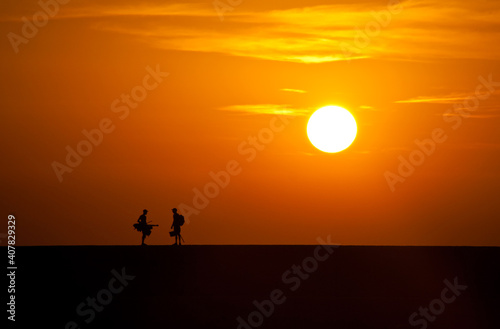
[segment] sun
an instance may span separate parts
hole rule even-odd
[[[357,126],[354,116],[347,110],[338,106],[326,106],[319,109],[312,114],[307,125],[307,134],[310,141],[315,147],[324,152],[330,153],[334,153],[342,151],[349,147],[355,139],[357,132]]]

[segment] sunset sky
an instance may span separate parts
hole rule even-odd
[[[174,206],[188,217],[181,233],[188,244],[315,244],[317,237],[331,235],[332,243],[366,245],[500,245],[500,1],[389,1],[259,0],[181,1],[67,1],[54,7],[54,0],[45,9],[36,1],[3,0],[0,6],[2,101],[1,121],[2,177],[1,208],[6,221],[7,214],[15,214],[17,245],[139,245],[141,234],[131,229],[144,208],[149,210],[148,219],[160,225],[145,242],[149,244],[172,244],[169,233]],[[342,153],[323,153],[308,141],[306,126],[311,113],[325,105],[341,105],[355,116],[359,130],[355,142]],[[230,170],[230,180],[215,190],[214,174]],[[68,150],[85,153],[80,160]]]

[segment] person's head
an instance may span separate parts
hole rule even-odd
[[[177,213],[177,209],[175,208],[173,208],[172,211],[173,213]]]
[[[145,216],[148,212],[148,210],[146,209],[145,210],[144,208],[143,213]]]

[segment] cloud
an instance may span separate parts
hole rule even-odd
[[[303,90],[297,89],[292,89],[284,88],[279,90],[289,92],[300,93],[306,93],[308,92]]]
[[[475,114],[467,113],[466,118],[486,119],[499,118],[500,116],[500,114]],[[446,113],[441,116],[451,117],[454,116],[463,116],[463,114],[457,113]]]
[[[443,96],[421,96],[414,98],[413,98],[406,100],[395,101],[395,103],[423,103],[446,104],[453,104],[465,100],[465,98],[471,95],[472,94],[467,94],[463,93],[465,94],[455,94]]]
[[[401,100],[393,102],[395,103],[422,103],[445,104],[454,104],[459,103],[470,97],[476,96],[472,91],[467,93],[454,93],[445,95],[435,96],[420,96],[406,100]],[[493,95],[500,94],[500,90],[490,93]]]
[[[288,105],[272,104],[254,104],[252,105],[235,105],[219,108],[219,110],[224,111],[238,112],[242,114],[260,114],[275,115],[298,116],[302,116],[306,115],[312,111],[306,109],[302,109],[292,108]]]
[[[453,0],[443,0],[437,5],[435,1],[425,0],[401,1],[401,12],[390,14],[387,2],[367,3],[342,3],[302,7],[265,10],[249,3],[224,14],[226,18],[221,22],[211,3],[177,3],[165,4],[157,0],[139,4],[115,2],[110,6],[91,1],[62,6],[60,12],[53,19],[79,19],[88,18],[87,23],[95,29],[134,36],[138,42],[144,42],[154,48],[198,52],[209,52],[267,60],[303,63],[319,63],[357,59],[376,58],[399,60],[423,61],[449,58],[498,59],[500,52],[500,24],[498,17],[500,10],[500,2],[483,0],[472,2]],[[2,20],[20,20],[21,16],[6,12]]]
[[[403,1],[401,13],[388,15],[387,24],[378,23],[374,13],[388,12],[387,5],[336,4],[265,11],[245,11],[241,8],[228,13],[224,23],[217,20],[204,21],[199,24],[188,26],[165,26],[164,19],[162,24],[139,29],[129,26],[99,26],[105,30],[133,34],[147,38],[152,46],[168,49],[191,51],[212,52],[270,60],[306,63],[315,63],[368,58],[380,58],[414,60],[450,58],[472,58],[497,59],[500,53],[500,45],[497,41],[500,33],[500,25],[497,18],[500,11],[500,3],[482,1],[471,3],[449,0],[445,0],[437,7],[435,2],[424,0]],[[197,8],[189,15],[208,17],[209,13],[205,9]],[[378,26],[379,30],[368,35],[366,31],[368,26]],[[183,13],[190,12],[181,6],[175,12]],[[156,11],[161,14],[169,14],[167,9]],[[119,13],[125,16],[126,10],[120,9]],[[144,8],[140,14],[148,13]]]
[[[141,17],[145,18],[158,17],[180,16],[189,17],[211,17],[215,14],[205,4],[197,3],[176,3],[166,4],[162,2],[136,5],[136,4],[127,5],[126,2],[118,5],[109,4],[105,4],[89,1],[85,3],[66,5],[60,5],[58,13],[50,18],[52,20],[62,20],[86,18],[106,18],[129,17]],[[12,21],[23,22],[22,16],[26,16],[30,20],[34,14],[42,9],[39,5],[30,9],[26,8],[13,8],[10,13],[5,12],[0,17],[0,22],[8,22]]]

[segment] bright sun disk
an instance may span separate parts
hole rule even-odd
[[[352,114],[347,110],[338,106],[326,106],[319,109],[312,114],[307,125],[307,135],[312,144],[321,151],[329,153],[334,153],[342,151],[349,147],[355,139],[357,132],[357,124]]]

